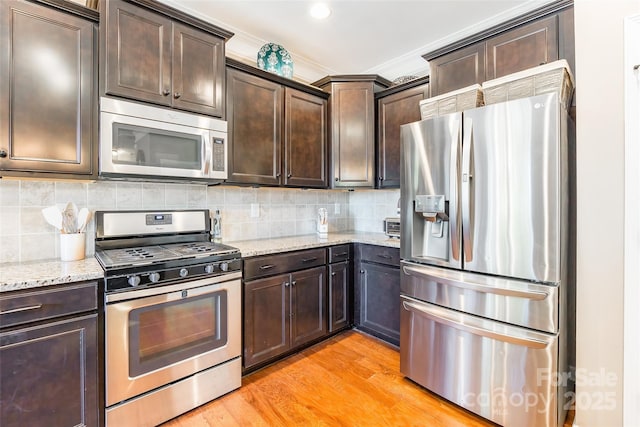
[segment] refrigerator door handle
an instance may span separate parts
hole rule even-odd
[[[430,280],[436,280],[440,283],[459,288],[486,293],[511,297],[517,297],[524,298],[536,301],[540,301],[544,300],[550,296],[548,292],[533,290],[498,287],[470,281],[468,278],[463,281],[441,275],[434,271],[425,272],[418,268],[411,267],[404,265],[403,272],[408,275],[423,278]]]
[[[468,118],[464,118],[463,129],[462,157],[461,202],[463,239],[464,261],[468,262],[473,260],[472,234],[471,233],[472,228],[470,223],[471,219],[472,164],[473,126],[472,120]]]
[[[450,188],[449,215],[450,239],[452,258],[457,261],[460,259],[460,249],[459,245],[460,241],[459,230],[459,200],[458,191],[460,183],[459,181],[460,165],[459,158],[460,142],[459,134],[460,126],[452,131],[452,142],[450,160],[450,171],[449,184]]]
[[[452,327],[465,332],[484,337],[534,349],[544,349],[551,344],[555,336],[546,337],[541,334],[536,334],[536,338],[529,336],[521,336],[524,334],[507,334],[481,327],[480,325],[474,325],[473,322],[465,321],[464,316],[456,312],[452,316],[447,310],[436,307],[431,307],[425,304],[411,301],[405,297],[402,303],[404,309],[426,317],[437,323]]]

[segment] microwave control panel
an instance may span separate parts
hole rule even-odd
[[[212,156],[213,158],[212,171],[220,171],[224,172],[225,168],[225,142],[224,138],[215,137],[213,140],[213,152]]]

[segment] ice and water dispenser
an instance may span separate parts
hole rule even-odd
[[[413,256],[419,258],[436,258],[446,261],[449,259],[449,204],[444,195],[416,195],[414,199],[414,215],[413,222],[414,226],[413,241]]]

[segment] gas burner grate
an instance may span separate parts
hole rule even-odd
[[[225,245],[211,242],[190,242],[188,243],[184,243],[168,245],[164,245],[165,248],[182,256],[189,256],[208,255],[206,254],[216,255],[237,252],[237,249],[229,247]]]
[[[190,243],[182,246],[185,250],[189,251],[200,252],[211,252],[215,250],[215,248],[208,244],[196,243]]]
[[[153,258],[155,255],[150,251],[146,248],[135,248],[133,249],[128,249],[124,251],[127,255],[129,257],[133,259],[138,258]]]
[[[109,266],[128,265],[133,265],[143,263],[162,261],[172,259],[176,257],[174,253],[160,246],[142,246],[144,247],[139,247],[115,249],[111,249],[103,251],[99,255],[104,258],[105,264]]]

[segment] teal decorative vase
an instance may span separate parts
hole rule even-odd
[[[285,48],[278,44],[272,43],[267,43],[261,47],[257,55],[257,64],[258,68],[274,73],[283,77],[289,78],[293,78],[293,61],[290,54]]]

